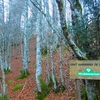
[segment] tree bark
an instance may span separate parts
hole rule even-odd
[[[25,3],[25,16],[24,29],[24,49],[23,62],[23,69],[25,72],[26,77],[27,76],[28,64],[28,60],[27,55],[28,57],[27,52],[28,52],[27,49],[28,48],[27,41],[27,31],[28,17],[28,0],[26,0]]]
[[[62,45],[60,41],[60,49],[59,47],[60,51],[59,49],[60,53],[60,76],[62,85],[65,86],[64,80],[63,71],[62,58]]]
[[[58,89],[57,88],[56,79],[55,72],[55,68],[53,58],[53,49],[51,44],[50,49],[50,58],[52,69],[52,79],[54,86],[54,90]]]
[[[2,86],[3,90],[2,93],[3,91],[3,96],[7,95],[6,94],[6,85],[5,78],[4,67],[2,61],[1,52],[0,55],[0,62],[2,74]]]
[[[76,55],[79,60],[84,59],[84,60],[88,60],[88,59],[84,53],[79,49],[71,37],[69,37],[70,33],[67,27],[65,16],[64,9],[64,5],[63,0],[56,0],[56,1],[58,5],[60,17],[60,22],[63,33],[66,39],[67,39],[70,46]],[[98,96],[100,93],[100,87],[99,83],[100,83],[99,81],[89,80],[85,80],[86,86],[86,88],[88,100],[94,100],[96,97],[97,99],[95,100],[100,100],[98,98]],[[77,18],[79,21],[81,17],[81,13],[82,12],[78,11],[78,8],[74,8],[77,9],[78,14],[79,13],[76,18]],[[72,3],[71,0],[69,0],[70,2],[71,3]],[[74,22],[73,25],[75,24]],[[78,17],[79,15],[79,19]],[[77,0],[76,1],[77,3]],[[74,9],[73,10],[74,12]]]
[[[63,0],[56,0],[56,1],[58,5],[59,12],[60,16],[60,22],[63,33],[63,34],[67,40],[70,46],[76,55],[78,59],[82,59],[87,60],[88,58],[87,59],[86,54],[81,51],[77,46],[72,38],[69,33],[71,32],[69,30],[66,23],[65,12],[64,13],[65,9],[64,11],[64,5]]]
[[[42,68],[41,55],[41,44],[40,39],[41,41],[40,37],[41,33],[40,35],[41,29],[41,22],[42,18],[41,20],[42,13],[41,15],[40,11],[38,11],[37,16],[37,26],[36,33],[37,31],[36,44],[36,80],[38,91],[38,92],[42,92],[40,79],[42,76]],[[42,4],[41,0],[36,1],[40,4],[39,6],[41,9]]]

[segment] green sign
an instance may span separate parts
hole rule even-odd
[[[95,72],[91,69],[93,68],[86,68],[83,72],[79,72],[77,73],[79,77],[80,76],[100,76],[100,72]]]

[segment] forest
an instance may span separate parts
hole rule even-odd
[[[76,88],[75,79],[70,79],[70,71],[69,60],[100,60],[100,0],[0,0],[0,100],[78,100],[76,96]],[[82,79],[80,82],[80,94],[81,100],[100,100],[100,80],[95,80]]]

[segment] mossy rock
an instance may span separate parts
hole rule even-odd
[[[8,84],[12,84],[13,81],[12,80],[8,80],[7,84],[10,85]]]
[[[27,77],[29,74],[30,76],[30,74],[28,70],[20,70],[20,74],[17,79],[23,79]]]
[[[19,89],[23,87],[23,84],[17,84],[13,89],[13,91],[17,91]]]

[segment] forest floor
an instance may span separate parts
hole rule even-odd
[[[21,79],[17,80],[17,78],[20,74],[20,70],[22,70],[23,66],[22,67],[22,62],[19,52],[18,54],[18,50],[15,48],[12,55],[11,60],[11,64],[12,68],[11,66],[12,71],[10,73],[6,74],[7,91],[7,92],[9,96],[10,100],[36,100],[37,90],[35,78],[36,59],[35,58],[36,54],[35,53],[36,43],[35,45],[35,40],[33,37],[30,41],[30,56],[29,69],[30,75],[24,79]],[[49,94],[45,99],[46,100],[76,100],[75,87],[75,80],[70,79],[69,73],[69,69],[68,58],[70,56],[68,52],[66,51],[68,50],[63,50],[63,71],[65,82],[65,86],[66,90],[62,93],[63,92],[54,93],[52,89]],[[57,50],[55,54],[54,59],[56,71],[56,76],[58,77],[56,77],[59,82],[57,83],[60,83],[60,76],[59,72],[60,74],[59,68],[60,64],[59,63],[59,50]],[[46,57],[43,57],[42,60],[43,77],[44,79],[46,76],[45,71],[46,61]],[[13,91],[13,88],[18,84],[23,84],[23,87],[16,91]],[[12,80],[11,84],[9,84],[7,83],[11,80]]]

